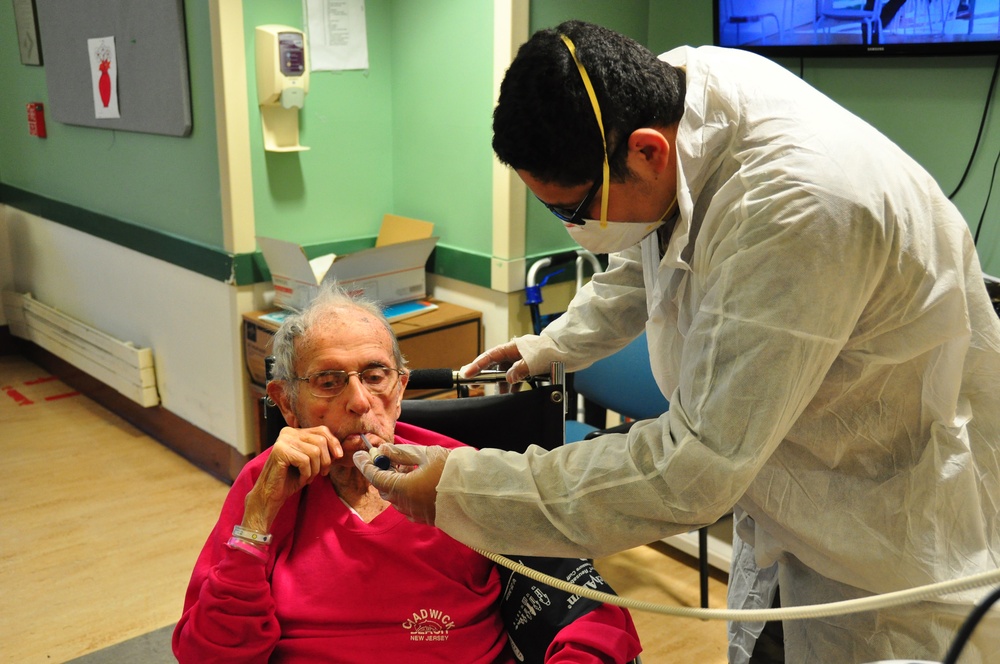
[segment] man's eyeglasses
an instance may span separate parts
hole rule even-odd
[[[341,394],[347,386],[351,376],[357,376],[360,382],[371,394],[380,395],[391,392],[399,382],[399,378],[405,371],[393,368],[380,366],[373,366],[360,371],[347,372],[336,370],[321,371],[302,377],[295,377],[296,380],[307,382],[310,393],[315,397],[322,398],[332,398]]]
[[[575,225],[584,225],[584,219],[599,189],[608,182],[602,173],[594,182],[583,201],[574,209],[567,208],[550,204],[538,199],[550,212],[563,222]],[[607,159],[613,161],[623,149],[627,149],[628,140],[625,135]],[[606,203],[602,202],[602,209],[606,209]],[[601,196],[606,199],[606,193]]]
[[[571,209],[549,204],[539,199],[540,202],[554,215],[563,222],[576,225],[584,225],[583,218],[585,214],[603,183],[603,177],[596,180],[591,187],[583,201],[578,205],[576,209]]]

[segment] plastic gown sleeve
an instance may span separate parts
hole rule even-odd
[[[531,447],[524,455],[491,452],[453,454],[446,464],[438,489],[436,524],[457,539],[475,546],[534,555],[598,557],[715,522],[735,504],[814,395],[849,334],[861,308],[857,293],[868,293],[884,247],[868,226],[821,222],[822,209],[795,216],[798,190],[777,190],[755,214],[762,218],[788,217],[787,224],[763,223],[718,248],[719,255],[704,259],[713,268],[687,287],[703,290],[693,308],[677,370],[654,363],[652,369],[661,384],[668,373],[677,381],[669,411],[656,420],[640,422],[626,435],[611,435],[549,451]],[[610,272],[579,292],[571,307],[537,341],[529,339],[522,350],[532,367],[557,356],[573,368],[619,349],[639,332],[647,316],[636,250],[630,250]],[[838,256],[835,279],[842,281],[833,291],[825,285],[835,277],[822,271],[830,254]],[[821,266],[814,271],[790,270],[794,265]]]
[[[527,335],[514,339],[518,349],[534,376],[546,374],[551,362],[563,362],[567,372],[578,371],[624,347],[642,333],[646,318],[645,306],[646,300],[639,252],[637,247],[618,254],[609,254],[608,270],[594,276],[572,300],[565,313],[547,326],[540,335]],[[595,315],[591,307],[594,301],[602,302],[606,315]]]

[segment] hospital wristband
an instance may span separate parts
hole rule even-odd
[[[245,528],[240,525],[234,525],[232,536],[251,543],[265,545],[269,544],[272,538],[272,535],[259,532]]]
[[[269,557],[268,548],[266,545],[262,547],[241,538],[233,536],[228,540],[227,545],[230,549],[244,552],[256,558],[261,561],[266,562]]]

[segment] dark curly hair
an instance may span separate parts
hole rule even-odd
[[[628,177],[625,150],[616,150],[624,138],[637,128],[647,126],[669,126],[679,121],[683,111],[684,79],[679,70],[657,59],[651,51],[625,36],[600,26],[579,21],[566,21],[555,28],[538,31],[518,51],[501,84],[499,100],[493,115],[493,148],[500,161],[515,169],[524,170],[540,180],[566,186],[575,186],[591,182],[600,175],[604,154],[600,133],[588,95],[575,62],[560,35],[566,35],[575,45],[577,57],[589,75],[601,110],[613,180],[622,181]]]

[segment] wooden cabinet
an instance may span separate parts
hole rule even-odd
[[[444,302],[436,301],[438,310],[392,323],[392,327],[399,340],[400,347],[410,369],[450,368],[457,369],[473,360],[482,350],[483,337],[481,312]],[[407,390],[403,398],[423,398],[435,392],[426,390]]]

